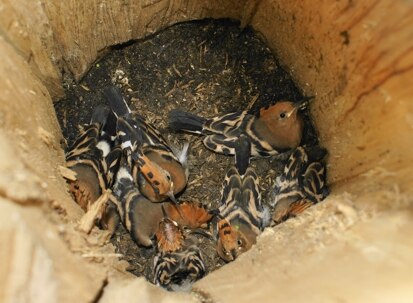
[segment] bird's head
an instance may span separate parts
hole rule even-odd
[[[306,107],[307,103],[305,102],[294,103],[289,101],[280,101],[269,107],[265,108],[260,111],[260,117],[267,119],[271,119],[277,126],[284,126],[296,123],[298,112]]]
[[[241,254],[249,249],[250,247],[247,240],[243,235],[237,228],[237,227],[232,225],[225,219],[221,219],[218,223],[217,253],[224,261],[229,262],[233,261]]]
[[[158,250],[162,252],[172,252],[177,250],[181,248],[183,244],[184,239],[183,232],[182,228],[174,221],[167,217],[165,217],[160,221],[156,236],[158,244]]]
[[[303,127],[303,119],[299,112],[307,107],[307,100],[298,103],[294,103],[290,101],[280,101],[268,107],[260,109],[259,119],[266,127],[269,130],[272,137],[283,148],[293,148],[298,146],[301,142]]]
[[[151,186],[153,190],[158,196],[165,197],[169,197],[174,203],[176,199],[173,194],[174,184],[171,176],[169,172],[150,159],[144,155],[140,155],[139,160],[138,158],[137,164],[139,168],[140,173],[145,177],[147,183]]]

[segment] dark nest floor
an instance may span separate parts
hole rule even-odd
[[[173,147],[182,147],[185,141],[190,141],[190,174],[187,188],[179,198],[180,201],[198,201],[210,208],[217,208],[220,198],[221,184],[228,168],[233,162],[232,158],[210,152],[202,144],[201,137],[180,133],[173,133],[167,129],[167,114],[171,109],[180,108],[206,117],[210,117],[248,108],[254,109],[282,99],[297,101],[302,98],[302,94],[259,35],[250,28],[240,29],[238,22],[227,20],[204,20],[177,24],[145,39],[112,47],[101,60],[95,63],[79,84],[67,76],[65,81],[66,97],[55,104],[60,125],[69,146],[78,134],[78,125],[89,122],[94,107],[103,102],[102,90],[109,85],[115,84],[121,88],[132,109],[137,110],[156,126]],[[129,271],[138,276],[145,276],[152,282],[152,267],[155,250],[137,247],[123,227],[119,226],[111,241],[116,246],[117,250],[130,265]],[[271,186],[281,167],[276,159],[260,159],[252,162],[258,173],[263,191],[262,195],[264,203],[268,204],[271,197]],[[209,273],[225,264],[216,253],[214,243],[203,237],[198,237],[199,245],[203,252]],[[306,123],[303,143],[316,144],[317,138],[308,114],[305,118]]]

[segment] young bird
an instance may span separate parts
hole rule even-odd
[[[93,113],[90,124],[84,126],[81,132],[66,154],[66,166],[76,173],[76,181],[69,181],[70,191],[73,195],[77,203],[86,211],[90,208],[91,204],[98,199],[105,189],[111,188],[113,181],[113,176],[118,168],[121,151],[119,147],[113,147],[105,134],[104,129],[109,112],[109,110],[103,106],[98,106]]]
[[[252,245],[256,243],[256,238],[268,224],[270,219],[268,208],[262,205],[261,200],[261,196],[258,178],[254,170],[250,167],[247,168],[245,174],[240,175],[236,167],[231,167],[227,173],[223,184],[221,204],[218,210],[219,212],[217,226],[217,252],[220,257],[227,262],[233,261],[242,253],[250,249]]]
[[[297,147],[301,141],[303,129],[303,120],[299,112],[307,106],[306,100],[299,103],[295,103],[288,101],[280,101],[270,106],[261,109],[255,114],[248,111],[235,112],[208,119],[189,113],[179,110],[172,110],[169,114],[169,127],[174,130],[181,130],[204,135],[203,143],[210,150],[227,155],[236,155],[235,145],[241,134],[248,138],[250,146],[250,151],[248,156],[257,157],[265,157],[277,154]]]
[[[291,154],[285,167],[282,174],[276,178],[274,194],[275,194],[273,215],[272,218],[275,224],[277,224],[287,219],[300,213],[309,207],[321,201],[327,196],[329,192],[326,181],[326,168],[324,164],[320,162],[327,152],[323,149],[317,147],[307,150],[300,146]]]
[[[162,205],[159,203],[153,203],[140,193],[133,179],[130,166],[130,155],[124,152],[119,170],[116,175],[115,183],[113,187],[113,193],[116,198],[114,202],[122,222],[131,235],[132,239],[139,245],[147,247],[151,247],[155,244],[154,239],[159,223],[163,216],[162,211]]]
[[[140,115],[136,112],[132,112],[125,101],[119,89],[115,87],[109,87],[104,92],[105,97],[117,119],[117,135],[123,149],[130,149],[136,166],[133,171],[134,180],[138,185],[141,193],[153,202],[160,202],[164,201],[168,198],[176,202],[175,195],[183,191],[186,186],[188,178],[187,162],[188,144],[184,145],[183,150],[177,155],[174,154],[157,129],[155,128]]]
[[[189,291],[192,284],[204,276],[206,271],[203,257],[199,248],[195,245],[190,245],[189,247],[181,251],[158,253],[154,259],[154,284],[165,288],[172,291]]]
[[[207,212],[203,206],[193,203],[187,202],[177,205],[170,203],[153,203],[141,194],[134,181],[131,170],[131,157],[128,151],[124,151],[119,170],[116,176],[116,180],[113,188],[113,192],[116,199],[111,206],[116,208],[119,214],[121,220],[135,242],[139,245],[147,247],[151,247],[155,244],[154,237],[158,239],[157,243],[165,243],[164,247],[169,247],[167,244],[171,238],[170,236],[173,231],[177,231],[176,236],[181,234],[180,227],[175,227],[175,222],[179,222],[179,226],[195,229],[202,227],[211,220],[211,215]],[[178,247],[180,247],[182,240],[178,240]],[[158,233],[160,229],[164,232],[162,234]],[[175,245],[172,240],[171,245]]]
[[[193,282],[205,275],[205,266],[201,252],[196,245],[185,245],[185,239],[183,230],[179,224],[173,220],[169,218],[164,208],[163,211],[164,216],[156,233],[158,252],[154,260],[154,283],[169,290],[178,290],[189,289]]]
[[[212,218],[213,217],[211,213],[209,213],[205,206],[200,203],[197,203],[185,201],[178,205],[169,203],[164,205],[165,211],[170,219],[178,223],[181,226],[193,230],[200,228],[205,228]]]
[[[178,223],[168,217],[165,210],[162,205],[162,211],[164,216],[162,220],[159,222],[159,226],[156,235],[158,251],[161,252],[173,252],[181,249],[184,241],[184,237],[183,230],[178,224]]]

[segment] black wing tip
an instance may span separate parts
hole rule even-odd
[[[316,145],[312,146],[308,146],[304,147],[304,149],[308,157],[311,162],[320,161],[325,158],[328,154],[328,152],[326,148]]]
[[[122,94],[120,88],[114,85],[110,85],[103,89],[103,94],[109,96],[119,95],[122,96]]]
[[[94,123],[100,123],[101,125],[105,125],[109,115],[110,110],[109,109],[106,105],[102,104],[99,104],[98,106],[94,108],[91,119],[91,124]]]
[[[178,108],[176,108],[171,110],[170,110],[168,114],[168,118],[170,116],[172,116],[183,113],[188,113],[186,112],[185,111]]]
[[[184,130],[192,132],[201,132],[206,119],[191,113],[185,111],[180,109],[172,109],[168,114],[168,127],[173,130]]]
[[[202,123],[205,119],[201,117],[183,110],[181,109],[175,108],[177,109],[172,109],[168,114],[168,121],[174,121],[178,119],[192,119],[198,121],[202,121]]]
[[[103,89],[103,95],[106,100],[110,103],[111,103],[112,99],[118,100],[119,99],[123,99],[123,95],[120,89],[116,86],[112,85],[113,86],[109,86]]]
[[[241,135],[237,141],[235,143],[235,164],[238,171],[241,176],[243,176],[246,172],[250,164],[251,148],[251,143],[248,137]]]
[[[107,87],[103,90],[103,95],[104,97],[108,103],[113,113],[117,116],[125,116],[130,113],[130,110],[123,95],[121,89],[116,86],[112,85]]]

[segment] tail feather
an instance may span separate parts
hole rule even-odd
[[[118,117],[124,117],[128,115],[131,111],[124,98],[123,97],[121,92],[119,88],[115,86],[110,86],[103,91],[103,94],[110,107],[114,114]]]
[[[109,137],[110,135],[111,140],[114,141],[116,136],[116,131],[117,119],[114,113],[110,110],[107,118],[106,123],[103,129],[104,132],[108,134]]]
[[[102,126],[105,125],[109,114],[109,109],[104,105],[100,104],[93,111],[91,119],[90,124],[97,123],[98,123]]]
[[[238,171],[241,176],[245,174],[250,163],[251,147],[251,143],[249,139],[245,136],[241,135],[235,144],[235,164]]]
[[[197,133],[202,133],[203,126],[206,121],[207,120],[203,118],[194,114],[189,113],[181,110],[175,109],[170,112],[168,116],[168,124],[170,129],[176,130],[180,130]]]

